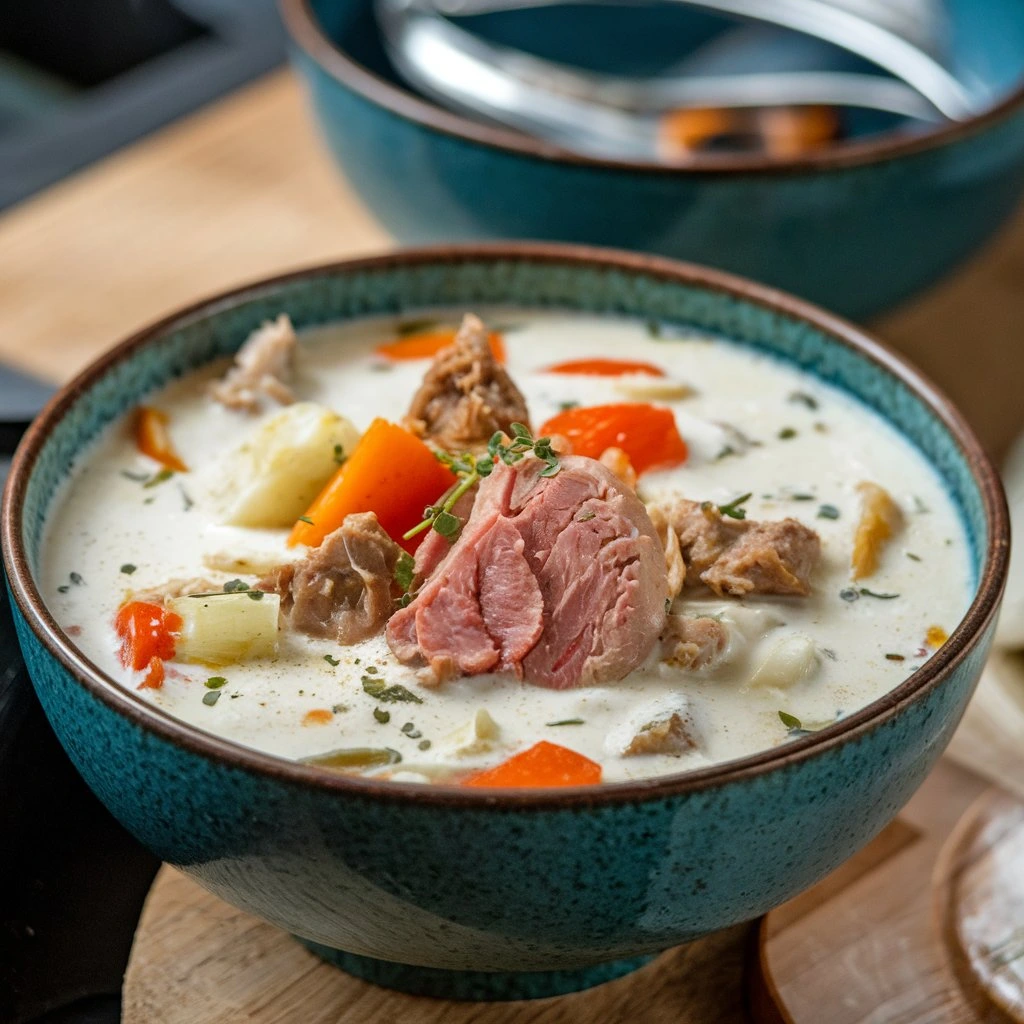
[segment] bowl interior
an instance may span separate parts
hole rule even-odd
[[[526,248],[520,250],[404,254],[293,275],[199,307],[142,335],[102,361],[52,410],[24,494],[22,537],[30,571],[36,574],[47,513],[61,485],[90,441],[153,389],[190,370],[236,350],[251,330],[284,310],[299,329],[366,316],[444,307],[471,308],[494,304],[631,316],[709,331],[771,353],[856,396],[910,438],[937,469],[961,513],[972,547],[975,578],[980,578],[990,554],[985,495],[973,466],[982,456],[963,450],[948,425],[957,417],[940,396],[928,401],[929,388],[885,351],[866,340],[868,351],[860,351],[831,332],[826,314],[820,326],[802,318],[793,299],[775,308],[744,284],[678,264],[629,257],[601,256],[579,250]]]
[[[669,3],[630,5],[568,3],[560,6],[532,8],[465,18],[462,24],[498,43],[523,49],[554,61],[598,71],[628,75],[656,75],[737,24],[718,15]],[[948,64],[973,93],[994,105],[1024,80],[1024,5],[1012,0],[945,0],[948,16]],[[325,35],[348,57],[392,85],[411,92],[386,55],[373,12],[373,0],[307,0]],[[878,112],[850,111],[846,129],[854,139],[903,125],[902,119]],[[836,70],[870,70],[871,66],[837,48],[816,43],[816,60]],[[798,63],[808,52],[801,37],[781,32],[769,48]]]

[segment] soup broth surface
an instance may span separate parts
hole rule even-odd
[[[959,622],[973,594],[968,546],[961,523],[942,483],[920,453],[883,420],[850,397],[783,363],[740,345],[627,320],[490,308],[477,312],[503,333],[509,371],[527,400],[534,425],[568,407],[626,401],[617,378],[555,374],[544,370],[559,361],[602,357],[649,361],[693,389],[687,397],[656,400],[671,409],[690,453],[685,465],[641,475],[637,491],[645,501],[676,495],[723,505],[750,493],[742,508],[752,520],[796,518],[819,533],[823,548],[808,597],[718,597],[702,588],[685,590],[676,605],[728,623],[731,637],[727,654],[707,671],[681,671],[652,655],[643,667],[618,683],[558,691],[494,673],[454,679],[424,688],[415,669],[398,663],[382,635],[349,647],[282,629],[277,656],[216,668],[170,661],[162,688],[138,691],[160,708],[200,729],[284,758],[305,759],[338,748],[389,748],[402,760],[381,770],[398,779],[426,781],[495,764],[545,738],[601,763],[604,782],[679,772],[749,755],[833,722],[885,694],[923,664]],[[212,403],[207,391],[226,363],[185,376],[145,400],[168,414],[174,446],[191,470],[159,480],[124,423],[115,424],[84,454],[50,515],[40,574],[43,595],[61,625],[99,669],[133,689],[139,677],[121,666],[113,623],[119,607],[131,594],[177,578],[248,579],[244,565],[291,561],[300,553],[286,546],[287,531],[222,526],[224,463],[278,407],[252,417]],[[397,322],[391,317],[305,332],[292,386],[298,398],[333,408],[364,430],[376,416],[400,423],[429,360],[388,361],[374,347],[395,337]],[[850,557],[862,500],[856,486],[866,480],[887,489],[903,512],[903,526],[882,550],[878,570],[867,579],[851,582]],[[683,755],[621,756],[624,744],[643,716],[683,695],[699,742]],[[795,635],[814,641],[814,662],[790,680],[758,683],[758,668],[782,640]],[[408,688],[422,703],[379,703],[363,687],[367,673]],[[498,727],[491,742],[475,744],[465,731],[481,708]],[[206,681],[214,674],[226,680],[211,703]]]

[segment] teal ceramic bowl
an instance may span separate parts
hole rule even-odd
[[[297,935],[324,957],[369,980],[415,992],[470,998],[540,996],[592,984],[635,966],[647,955],[764,913],[816,882],[875,835],[913,794],[948,742],[977,681],[992,638],[1008,557],[1007,513],[998,477],[967,426],[942,395],[897,357],[851,326],[779,293],[715,272],[656,258],[580,248],[510,245],[421,250],[302,271],[217,297],[164,320],[114,348],[61,391],[34,425],[15,458],[3,508],[3,548],[22,649],[45,713],[78,770],[114,815],[150,849],[220,897]],[[249,750],[183,724],[103,674],[59,627],[39,594],[35,578],[44,524],[61,484],[90,440],[152,388],[234,350],[258,323],[285,310],[300,329],[374,314],[492,304],[640,317],[715,332],[786,359],[859,397],[909,437],[938,469],[962,515],[972,546],[977,593],[963,623],[924,667],[882,699],[821,732],[741,760],[686,774],[597,787],[544,791],[489,791],[360,780]]]
[[[878,313],[933,282],[982,244],[1011,214],[1024,187],[1024,5],[1017,0],[944,0],[951,20],[952,69],[987,105],[986,112],[965,123],[914,133],[896,130],[829,149],[798,161],[709,152],[678,168],[574,156],[546,143],[449,112],[404,87],[385,56],[369,0],[280,0],[296,67],[306,82],[317,120],[332,154],[376,217],[402,243],[418,244],[493,238],[541,239],[623,247],[700,262],[769,283],[854,318]],[[569,63],[645,72],[639,54],[667,64],[677,48],[708,30],[676,5],[664,4],[660,10],[597,6],[529,11],[510,26],[500,22],[491,35]]]

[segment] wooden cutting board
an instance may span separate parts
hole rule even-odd
[[[286,934],[216,899],[174,869],[163,868],[143,913],[124,987],[124,1024],[225,1024],[229,1022],[335,1024],[407,1022],[411,1024],[566,1024],[577,1021],[666,1024],[855,1024],[989,1024],[1024,1021],[1024,804],[964,768],[944,761],[899,817],[876,840],[820,884],[752,926],[744,926],[668,952],[636,973],[582,993],[531,1002],[476,1004],[416,998],[371,986],[319,961]],[[997,996],[1009,1010],[996,1010]]]

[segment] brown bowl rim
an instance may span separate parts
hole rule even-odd
[[[479,122],[446,109],[397,86],[352,59],[326,35],[312,11],[310,0],[278,0],[281,17],[292,40],[320,67],[343,86],[394,115],[437,132],[471,143],[544,161],[614,171],[661,175],[702,175],[787,174],[841,170],[923,152],[968,138],[1013,115],[1024,103],[1024,80],[999,100],[966,120],[940,123],[936,127],[913,133],[898,129],[884,132],[866,141],[845,143],[787,159],[759,154],[698,154],[690,161],[669,164],[595,157],[571,152],[556,145],[511,129]]]
[[[192,753],[276,780],[359,797],[462,807],[573,808],[657,800],[739,782],[776,769],[792,767],[879,728],[940,684],[978,644],[999,608],[1009,557],[1009,516],[1000,476],[966,421],[940,389],[894,351],[858,327],[798,298],[727,273],[671,259],[617,250],[551,243],[509,242],[422,247],[297,269],[227,290],[183,308],[138,331],[100,356],[57,392],[27,432],[14,457],[5,491],[0,526],[4,561],[14,600],[38,640],[96,699],[137,725]],[[929,407],[956,441],[982,496],[989,540],[975,598],[947,642],[915,673],[874,702],[823,730],[754,754],[701,769],[637,780],[547,790],[477,789],[356,778],[253,750],[180,721],[114,680],[85,657],[55,621],[35,585],[22,542],[24,497],[38,454],[58,422],[76,401],[114,366],[171,331],[302,278],[389,270],[405,267],[482,261],[600,267],[720,292],[763,307],[784,318],[806,322],[897,378]]]

